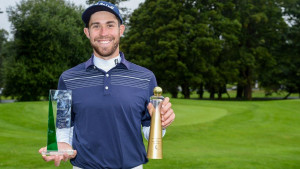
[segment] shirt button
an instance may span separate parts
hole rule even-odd
[[[108,90],[108,86],[105,86],[105,89]]]
[[[106,74],[106,77],[109,77],[109,74]]]

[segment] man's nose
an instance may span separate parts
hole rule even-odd
[[[99,32],[101,36],[107,35],[108,33],[108,29],[105,27],[101,27],[100,30],[100,32]]]

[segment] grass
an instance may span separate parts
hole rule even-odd
[[[252,97],[254,100],[257,99],[283,99],[288,93],[285,91],[279,91],[276,93],[271,93],[270,95],[266,95],[265,90],[255,89],[253,89],[252,92]],[[230,97],[231,100],[234,100],[236,97],[236,90],[229,90],[228,88],[228,93]],[[190,95],[190,98],[193,99],[199,99],[199,96],[196,91],[192,91]],[[10,96],[6,97],[2,95],[0,95],[0,101],[3,100],[14,100],[15,98]],[[300,98],[300,94],[298,93],[293,93],[288,97],[291,98]],[[205,91],[203,95],[204,100],[205,99],[209,99],[210,95],[209,92]],[[222,93],[222,99],[228,100],[228,96],[225,92],[223,95]],[[184,96],[180,91],[178,94],[178,98],[184,98]],[[49,98],[47,97],[42,97],[39,99],[43,100],[47,100]],[[163,95],[166,96],[171,97],[171,93],[167,93]],[[218,96],[216,93],[215,95],[215,100],[219,99],[218,98]]]
[[[209,168],[214,169],[218,168],[227,169],[235,169],[240,168],[244,169],[261,168],[259,169],[268,168],[300,168],[300,126],[299,122],[300,118],[300,100],[272,101],[255,101],[249,102],[227,101],[208,101],[186,100],[172,100],[177,113],[177,118],[173,125],[169,127],[168,132],[164,140],[164,160],[160,161],[155,160],[151,160],[148,165],[145,165],[145,169],[152,168],[167,168],[190,169]]]
[[[285,97],[288,93],[284,91],[280,91],[277,93],[273,93],[269,95],[266,96],[265,90],[253,89],[252,92],[252,98],[255,99],[281,99]],[[236,90],[228,90],[228,93],[230,97],[230,99],[235,99],[236,97]],[[199,97],[199,96],[196,91],[192,91],[190,95],[190,98],[193,99],[198,99]],[[293,93],[288,97],[291,98],[300,98],[300,95],[297,93]],[[208,99],[210,96],[209,92],[205,91],[203,95],[204,100],[205,99]],[[223,94],[222,95],[222,99],[228,99],[228,95],[225,93]],[[184,98],[183,94],[179,92],[178,94],[178,98]],[[171,94],[167,93],[169,94],[165,94],[166,96],[171,97]],[[216,94],[214,94],[216,100],[218,97],[218,95]]]
[[[171,99],[176,115],[176,119],[172,125],[168,128],[167,133],[163,140],[163,144],[164,160],[151,160],[143,167],[147,169],[219,169],[251,169],[255,168],[260,169],[293,169],[300,168],[300,100],[252,101],[219,101],[197,100]],[[39,148],[46,144],[47,110],[47,102],[15,102],[17,103],[0,104],[0,169],[14,169],[18,168],[27,169],[46,169],[54,168],[53,162],[45,163],[38,153]],[[72,168],[68,162],[63,164],[58,168]]]

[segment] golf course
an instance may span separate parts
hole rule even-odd
[[[167,132],[163,140],[163,160],[151,160],[144,165],[144,169],[300,169],[300,99],[280,100],[250,101],[219,101],[203,100],[171,99],[172,106],[176,114],[176,119],[172,125],[168,127]],[[45,163],[38,152],[40,148],[46,145],[47,140],[47,120],[48,102],[44,101],[38,102],[24,102],[6,103],[0,104],[0,169],[46,169],[55,168],[53,162]],[[70,162],[62,162],[60,168],[72,168]],[[145,148],[148,144],[145,140]]]

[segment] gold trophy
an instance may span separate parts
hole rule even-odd
[[[148,142],[148,145],[147,158],[152,159],[162,159],[162,135],[161,116],[161,110],[162,102],[164,98],[165,97],[161,96],[162,92],[162,88],[158,87],[155,87],[153,91],[154,93],[154,95],[150,97],[150,101],[153,105],[154,106],[154,110],[152,113],[150,130],[150,134]]]

